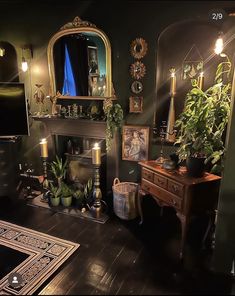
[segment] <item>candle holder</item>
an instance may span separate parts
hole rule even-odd
[[[47,172],[47,161],[48,157],[41,157],[43,166],[43,181],[42,185],[43,189],[47,190],[49,187],[48,177]]]
[[[102,209],[101,198],[102,200],[102,193],[100,187],[100,164],[94,164],[94,185],[93,196],[93,200],[94,200],[92,205],[90,208],[91,214],[92,212],[93,217],[98,218],[100,218]]]
[[[166,159],[167,158],[164,158],[163,146],[164,146],[166,136],[168,135],[173,136],[171,135],[175,136],[176,130],[174,130],[171,132],[167,131],[167,126],[164,121],[163,123],[162,121],[162,124],[160,128],[160,140],[161,144],[160,153],[160,157],[158,157],[155,161],[157,164],[162,165],[163,163]]]

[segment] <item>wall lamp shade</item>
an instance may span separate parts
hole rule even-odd
[[[28,70],[28,64],[24,57],[22,57],[22,71],[25,72]]]
[[[214,51],[217,55],[220,55],[222,52],[224,48],[224,44],[222,35],[220,34],[216,41]]]
[[[5,54],[5,49],[2,47],[0,47],[0,57],[3,57]]]

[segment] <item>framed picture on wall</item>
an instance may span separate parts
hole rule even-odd
[[[143,97],[141,96],[142,97],[136,96],[131,96],[129,99],[129,112],[132,113],[142,113],[143,111]]]
[[[88,61],[89,71],[89,75],[98,75],[99,73],[98,55],[98,51],[97,47],[93,46],[88,46]]]
[[[124,160],[135,161],[148,160],[149,148],[149,127],[145,126],[137,126],[125,125],[127,126],[123,126],[122,141],[122,159]]]

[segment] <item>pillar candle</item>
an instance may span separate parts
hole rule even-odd
[[[46,158],[48,157],[48,153],[47,140],[45,139],[41,139],[40,143],[41,151],[41,157]]]
[[[204,84],[204,74],[205,73],[201,72],[198,78],[198,86],[202,91]]]
[[[99,165],[101,164],[101,149],[98,144],[99,143],[95,143],[94,147],[92,149],[92,164]]]
[[[170,92],[171,96],[174,96],[176,92],[176,82],[175,69],[172,69],[170,70],[171,74],[171,79]]]

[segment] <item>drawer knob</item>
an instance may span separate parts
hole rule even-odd
[[[178,203],[173,199],[172,201],[173,205],[176,205]]]
[[[178,192],[179,190],[178,191],[178,186],[174,185],[172,185],[172,190],[173,188],[174,192]]]

